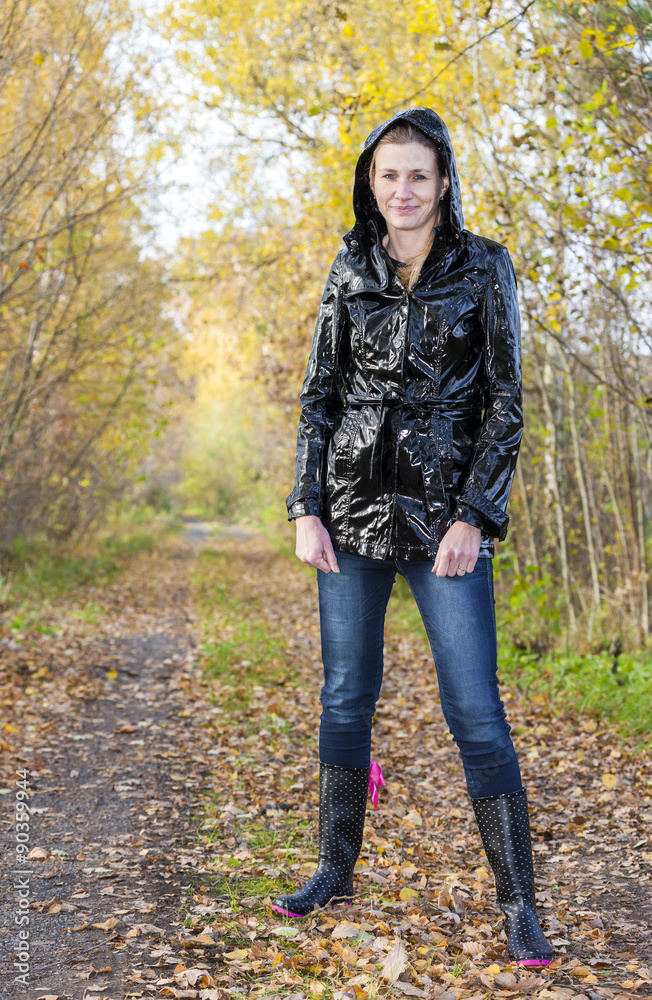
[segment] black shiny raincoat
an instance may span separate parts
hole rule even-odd
[[[397,114],[368,137],[356,169],[353,200],[356,222],[331,268],[323,294],[300,401],[295,488],[287,499],[289,520],[308,514],[320,516],[331,536],[335,550],[380,559],[434,560],[441,538],[456,519],[482,529],[480,556],[494,556],[494,538],[505,539],[508,521],[507,506],[523,429],[519,314],[514,270],[506,247],[464,229],[458,175],[448,132],[441,118],[428,108],[414,108]],[[412,123],[437,143],[447,163],[451,186],[443,199],[444,222],[435,229],[433,247],[411,292],[407,293],[380,242],[387,231],[368,182],[368,167],[375,144],[386,130],[403,120]]]

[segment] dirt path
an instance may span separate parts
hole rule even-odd
[[[365,1000],[385,995],[454,1000],[528,996],[549,1000],[652,998],[651,792],[649,760],[631,755],[628,745],[589,721],[552,719],[543,703],[528,704],[513,692],[505,692],[531,802],[540,912],[560,957],[544,974],[506,969],[504,936],[454,747],[444,730],[430,657],[421,640],[400,622],[405,608],[393,599],[388,626],[385,682],[374,731],[374,754],[382,763],[388,782],[378,812],[368,814],[355,906],[289,926],[268,908],[272,894],[308,877],[314,862],[316,823],[316,724],[320,676],[316,589],[313,577],[260,539],[229,537],[209,541],[201,527],[191,526],[184,539],[136,558],[117,582],[86,588],[74,606],[51,608],[52,636],[22,631],[5,640],[5,717],[3,829],[3,893],[0,916],[4,998],[119,999],[153,996],[224,1000],[232,996]],[[27,767],[31,809],[29,881],[29,988],[12,983],[17,940],[14,919],[20,907],[15,870],[15,771]],[[386,975],[391,954],[401,957],[396,975]]]
[[[3,958],[3,996],[12,998],[50,995],[80,1000],[84,995],[120,999],[159,979],[166,967],[176,965],[184,950],[179,944],[184,894],[188,884],[181,858],[193,848],[196,824],[190,796],[204,784],[211,762],[183,689],[193,686],[195,642],[187,602],[187,571],[195,555],[194,541],[203,541],[197,527],[188,539],[163,555],[139,557],[126,579],[107,594],[89,594],[105,607],[81,657],[77,654],[63,675],[86,694],[62,713],[54,691],[40,691],[44,702],[32,708],[39,720],[23,733],[25,743],[15,751],[15,770],[28,769],[31,817],[29,846],[40,855],[21,867],[30,875],[11,877],[13,819],[3,815],[5,886],[0,914]],[[12,982],[16,948],[17,886],[29,884],[29,987]]]

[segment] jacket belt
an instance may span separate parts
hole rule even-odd
[[[453,400],[439,397],[414,398],[401,388],[392,387],[375,396],[349,393],[346,397],[346,408],[357,408],[365,406],[379,406],[379,411],[370,460],[369,475],[372,479],[377,442],[381,439],[381,456],[384,442],[384,427],[386,412],[389,407],[401,407],[411,409],[423,416],[427,417],[434,413],[439,412],[453,416],[462,416],[480,412],[481,407],[474,401],[457,402]],[[381,461],[381,492],[382,490],[382,459]]]

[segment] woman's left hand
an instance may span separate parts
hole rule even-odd
[[[443,537],[438,549],[436,558],[432,572],[440,577],[449,576],[463,576],[473,571],[477,560],[481,542],[481,529],[462,521],[455,521]]]

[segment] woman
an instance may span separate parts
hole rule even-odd
[[[370,760],[371,726],[382,682],[384,614],[397,571],[406,578],[422,616],[435,660],[443,712],[460,751],[469,792],[506,923],[510,959],[524,965],[548,964],[553,954],[536,917],[527,800],[498,689],[493,577],[493,538],[505,539],[508,520],[506,509],[522,433],[520,330],[514,271],[506,248],[464,229],[458,176],[446,125],[432,110],[416,107],[396,115],[369,135],[356,168],[353,199],[356,222],[328,275],[302,391],[295,488],[287,500],[289,520],[296,519],[298,558],[317,569],[324,683],[321,695],[319,851],[318,870],[303,888],[274,902],[276,912],[299,917],[353,893],[353,869],[361,848],[368,787],[384,782],[378,765]]]

